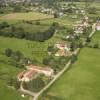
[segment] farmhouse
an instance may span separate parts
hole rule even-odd
[[[70,53],[70,49],[69,45],[68,45],[64,43],[58,43],[54,45],[56,46],[55,47],[59,49],[57,53],[56,52],[55,56],[68,56]]]
[[[44,74],[44,75],[49,77],[53,75],[53,69],[52,69],[48,67],[41,68],[41,67],[33,65],[30,65],[25,67],[29,70],[32,70],[38,73],[43,74]]]
[[[52,76],[54,72],[53,69],[52,69],[48,67],[41,68],[41,67],[33,65],[29,65],[25,67],[28,69],[26,70],[25,70],[20,73],[19,73],[17,77],[19,81],[23,81],[28,82],[30,81],[39,74],[43,74],[48,77],[51,77]]]

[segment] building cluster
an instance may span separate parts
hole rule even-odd
[[[28,70],[25,70],[20,73],[19,73],[17,77],[19,81],[29,82],[30,81],[34,78],[39,74],[42,74],[48,77],[52,77],[54,73],[53,69],[52,69],[48,67],[42,67],[44,68],[37,66],[33,65],[30,65],[26,66],[26,68]]]
[[[65,43],[57,43],[55,44],[55,48],[56,48],[60,49],[56,52],[55,56],[70,56],[71,54],[70,49],[70,45],[69,45]]]
[[[88,22],[89,19],[86,15],[85,17],[81,22],[76,24],[74,29],[74,33],[79,34],[80,34],[84,33],[84,29],[90,26]]]
[[[89,24],[89,19],[86,15],[83,20],[79,21],[78,21],[72,26],[74,27],[73,30],[74,30],[73,33],[70,34],[66,36],[66,39],[74,39],[75,36],[80,36],[80,34],[83,34],[85,29],[91,26]]]

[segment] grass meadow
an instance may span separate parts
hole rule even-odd
[[[100,100],[100,78],[99,80],[100,72],[100,49],[88,48],[83,48],[80,53],[78,57],[78,61],[74,64],[71,67],[68,71],[64,73],[58,81],[56,81],[54,85],[50,88],[49,89],[47,93],[48,94],[52,94],[58,97],[59,98],[61,98],[58,100]],[[98,33],[97,31],[92,39],[92,42],[95,43],[99,43],[100,45],[100,33],[98,30]]]

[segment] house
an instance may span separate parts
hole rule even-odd
[[[96,30],[100,31],[100,22],[97,22],[96,26]]]
[[[79,33],[82,34],[84,30],[85,29],[81,26],[77,27],[74,31],[74,33],[79,34]]]

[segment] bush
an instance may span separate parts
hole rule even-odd
[[[87,37],[86,40],[86,42],[91,42],[91,38]]]
[[[77,59],[77,55],[73,54],[71,58],[71,63],[74,63]]]
[[[34,24],[39,25],[40,25],[40,22],[39,21],[35,21],[37,22]]]
[[[10,57],[12,54],[13,53],[11,49],[9,48],[8,47],[5,51],[5,55],[8,57]]]
[[[7,22],[2,22],[0,25],[0,29],[2,29],[10,26],[9,25]]]
[[[99,48],[99,44],[94,44],[94,48]]]

